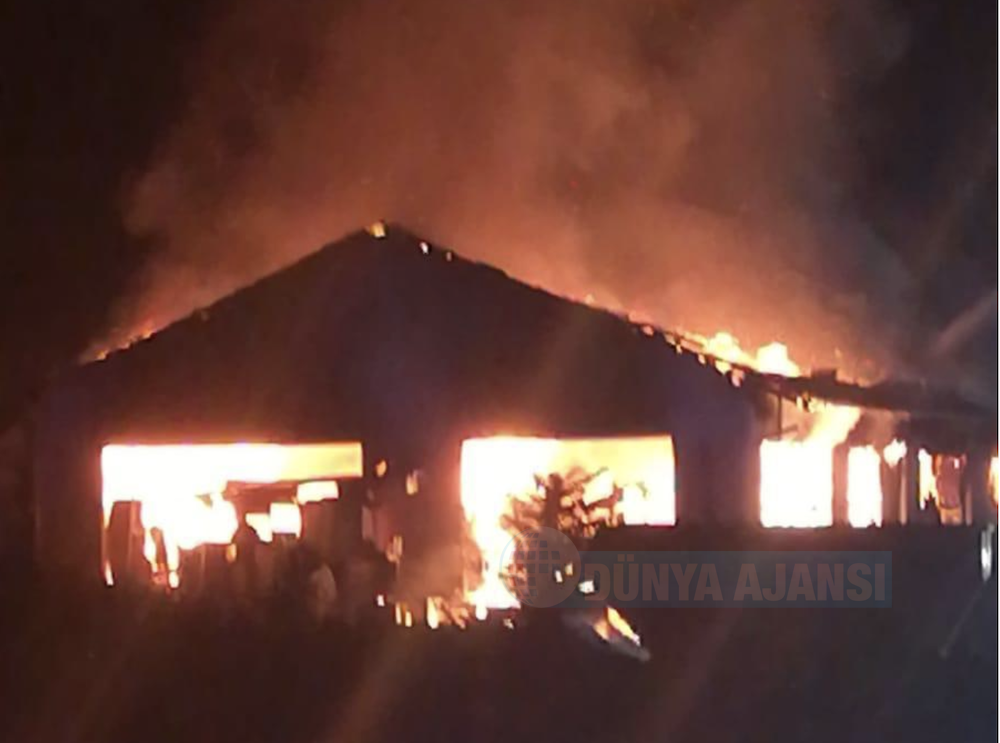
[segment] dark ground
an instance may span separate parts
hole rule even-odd
[[[894,608],[889,610],[651,610],[630,614],[654,656],[647,665],[596,650],[567,634],[534,626],[513,631],[481,625],[469,631],[408,629],[370,625],[362,631],[334,626],[311,632],[278,621],[256,626],[207,620],[166,601],[130,603],[109,590],[85,599],[35,597],[6,602],[0,727],[9,741],[285,741],[475,741],[774,740],[851,741],[860,740],[961,741],[997,739],[997,584],[996,577],[968,597],[974,607],[950,646],[948,630],[967,604],[955,596],[903,596],[894,588]],[[932,606],[950,605],[945,625]]]

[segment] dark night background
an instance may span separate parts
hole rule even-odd
[[[202,3],[175,0],[70,2],[13,0],[3,11],[0,71],[0,230],[5,262],[0,277],[0,399],[6,415],[18,409],[28,395],[107,332],[122,298],[133,294],[150,257],[171,249],[161,231],[129,228],[129,193],[155,161],[169,137],[202,101],[196,93],[205,77],[209,92],[240,73],[246,37],[214,49],[221,30],[244,16],[265,38],[272,27],[285,38],[261,52],[278,56],[277,75],[283,80],[309,79],[309,50],[295,54],[298,32],[319,19],[314,4]],[[926,360],[924,343],[980,299],[991,317],[951,353],[978,379],[996,382],[997,178],[997,4],[986,0],[920,2],[878,3],[878,13],[857,28],[869,47],[888,50],[878,69],[855,71],[851,44],[826,61],[849,81],[834,101],[838,145],[849,157],[840,204],[908,267],[913,283],[910,323],[899,356],[918,365]],[[746,7],[739,2],[673,3],[649,11],[648,33],[679,49],[697,46],[719,18]],[[224,269],[212,257],[182,255],[196,281]],[[255,146],[255,132],[241,133],[238,119],[227,136],[230,150]],[[382,22],[385,28],[421,22],[396,16],[390,6]],[[725,134],[703,149],[726,161]],[[685,68],[681,52],[675,61],[657,55],[658,69]],[[435,48],[451,44],[447,28],[424,43]],[[587,173],[571,170],[565,182],[588,188]],[[370,213],[343,214],[343,225],[364,225]],[[311,234],[303,251],[326,239]],[[472,239],[451,241],[461,251]],[[288,95],[308,97],[308,86]],[[426,225],[445,234],[431,216]],[[199,67],[207,58],[223,65]]]
[[[787,339],[796,359],[951,383],[997,408],[997,3],[993,0],[502,0],[370,0],[142,0],[7,0],[0,16],[0,435],[52,378],[88,353],[170,320],[371,221],[383,218],[562,293],[647,313],[663,326],[733,331],[750,344]],[[986,740],[996,735],[996,575],[984,583],[972,558],[978,530],[851,530],[850,539],[885,539],[900,567],[892,611],[639,614],[632,619],[654,653],[647,665],[587,650],[562,630],[423,632],[306,633],[282,624],[212,624],[172,602],[133,602],[117,591],[92,605],[88,597],[39,593],[37,605],[22,601],[10,580],[0,616],[0,738],[15,740],[655,740]]]

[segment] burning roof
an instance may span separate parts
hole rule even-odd
[[[80,371],[78,383],[101,389],[112,436],[128,435],[135,440],[194,429],[207,436],[279,437],[294,432],[297,437],[388,435],[401,425],[446,425],[462,429],[464,436],[479,433],[477,421],[490,420],[496,429],[540,434],[660,431],[669,411],[701,404],[714,408],[745,397],[728,376],[707,367],[705,355],[684,353],[678,339],[614,314],[570,301],[526,285],[489,266],[469,262],[395,227],[356,233]]]
[[[845,405],[975,421],[995,428],[996,414],[949,391],[893,381],[866,387],[838,379],[835,373],[802,374],[778,343],[750,358],[724,333],[710,339],[687,336],[532,288],[489,266],[467,261],[400,228],[378,224],[335,242],[291,266],[249,286],[91,366],[87,373],[122,382],[141,379],[142,397],[126,401],[127,418],[137,420],[155,410],[158,431],[165,424],[162,400],[191,400],[174,412],[177,425],[198,421],[200,431],[212,432],[205,412],[225,405],[227,426],[237,423],[246,433],[275,435],[275,425],[301,432],[321,401],[302,401],[302,388],[323,388],[329,415],[344,424],[371,419],[374,410],[423,418],[488,418],[508,429],[539,433],[659,430],[663,420],[649,421],[649,409],[691,404],[678,374],[717,397],[731,398],[737,386],[795,401],[814,399]],[[607,404],[608,390],[615,390],[615,404]]]

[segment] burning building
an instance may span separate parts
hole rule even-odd
[[[694,340],[526,286],[495,269],[463,260],[399,229],[379,226],[346,238],[128,347],[79,368],[53,385],[36,412],[34,477],[39,559],[49,570],[111,580],[136,571],[176,588],[186,554],[206,545],[225,557],[244,521],[262,542],[291,538],[319,540],[331,561],[366,542],[397,564],[402,549],[423,567],[410,577],[423,596],[444,593],[452,565],[461,572],[463,533],[476,542],[482,580],[472,592],[483,608],[505,605],[495,587],[497,551],[508,538],[500,524],[511,498],[538,487],[540,475],[582,473],[584,502],[609,504],[595,524],[656,525],[699,523],[780,526],[876,525],[916,520],[932,500],[943,522],[996,517],[987,489],[991,453],[995,470],[995,415],[959,400],[842,383],[832,376],[804,377],[778,346],[751,357],[725,336]]]

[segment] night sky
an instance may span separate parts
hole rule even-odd
[[[0,103],[3,272],[0,288],[0,400],[5,416],[19,409],[42,385],[110,331],[125,298],[140,296],[151,281],[148,266],[166,255],[181,263],[190,282],[211,287],[214,273],[244,263],[241,244],[204,214],[232,214],[235,183],[283,174],[280,189],[314,189],[327,171],[287,170],[271,161],[288,150],[289,130],[317,117],[319,67],[344,58],[347,80],[363,56],[316,54],[317,28],[350,40],[372,29],[373,2],[363,14],[351,3],[294,3],[97,0],[90,2],[12,0],[3,10]],[[761,60],[759,43],[743,59],[733,54],[733,69],[794,70],[796,55],[822,41],[821,73],[834,87],[822,122],[833,132],[798,148],[810,167],[788,166],[769,176],[765,196],[745,206],[753,181],[736,172],[768,160],[746,147],[773,146],[764,130],[734,144],[728,122],[735,114],[713,98],[693,105],[699,142],[683,149],[684,189],[659,181],[649,189],[718,214],[758,209],[765,224],[786,197],[786,182],[823,185],[804,211],[857,223],[907,269],[909,319],[896,353],[908,367],[944,363],[926,354],[938,332],[979,301],[988,319],[945,355],[974,378],[996,381],[997,191],[997,4],[986,0],[962,2],[827,3],[840,8],[788,27],[787,57]],[[642,80],[642,92],[675,91],[670,78],[712,83],[720,73],[701,76],[702,46],[721,45],[750,2],[674,2],[629,6],[628,47],[627,71],[617,79]],[[617,203],[612,185],[636,179],[627,142],[649,140],[642,109],[585,158],[564,157],[544,170],[553,194],[583,226],[605,220],[595,203]],[[426,28],[420,14],[403,19],[399,4],[385,4],[386,45],[406,45],[410,31],[432,53],[445,54],[466,24],[488,34],[491,20],[478,23],[466,8],[452,29],[447,4],[437,3]],[[452,119],[447,112],[424,119],[423,138],[443,121],[461,135],[469,110],[461,96],[490,96],[490,85],[517,87],[516,78],[479,77],[450,63],[457,80],[441,83],[457,101]],[[169,208],[149,203],[150,173],[176,172],[170,164],[212,159],[220,135],[225,145],[211,174],[187,166]],[[310,230],[302,251],[370,220],[369,203],[390,209],[398,202],[384,194]],[[527,29],[551,28],[573,53],[573,35],[601,26],[598,14],[562,22],[558,6],[542,22],[517,20]],[[448,218],[400,200],[403,220],[447,237],[460,252],[476,251],[442,225]],[[431,182],[475,182],[476,147],[467,145],[460,168],[442,167]],[[279,137],[239,113],[251,110],[258,84],[269,112],[278,112]],[[344,166],[337,174],[343,193],[390,187]],[[787,83],[766,124],[797,117],[798,89]],[[267,244],[246,246],[247,276],[266,264]],[[427,80],[416,78],[411,89],[385,93],[419,107]],[[779,23],[802,3],[764,3]],[[839,166],[835,187],[814,176],[832,162]],[[213,256],[213,235],[231,243],[224,261]],[[753,102],[767,101],[769,78],[755,85]],[[368,46],[375,67],[388,53],[375,42]],[[331,127],[331,152],[351,146]],[[616,4],[597,4],[613,27]],[[176,218],[191,211],[195,190],[199,219]],[[587,68],[569,85],[589,85]],[[265,74],[255,57],[271,55]],[[815,36],[793,38],[799,26]],[[505,124],[489,116],[491,132]],[[407,181],[395,171],[392,187]],[[580,263],[595,263],[592,251]]]

